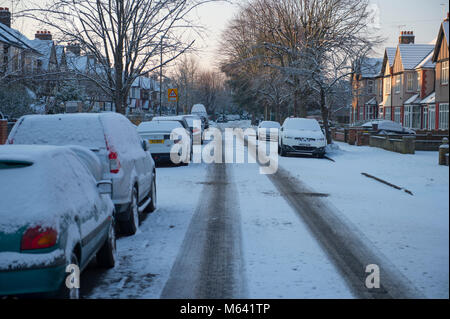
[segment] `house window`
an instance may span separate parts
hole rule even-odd
[[[397,94],[401,92],[401,75],[397,75],[396,77],[395,84],[395,93]]]
[[[429,108],[428,124],[428,128],[431,130],[435,129],[435,121],[436,117],[435,110],[435,105],[430,105]]]
[[[386,94],[389,95],[390,95],[391,91],[391,77],[387,77],[385,82],[386,84]]]
[[[424,106],[423,109],[423,129],[427,129],[428,127],[428,106]]]
[[[369,105],[368,104],[366,113],[367,115],[367,119],[373,119],[373,106]]]
[[[360,113],[359,114],[359,120],[365,120],[364,115],[364,108],[360,106],[359,109]]]
[[[408,73],[407,76],[407,91],[411,92],[415,89],[414,88],[413,73]]]
[[[387,120],[391,120],[391,107],[386,107],[385,110],[385,119]]]
[[[420,92],[421,88],[421,71],[418,71],[417,74],[417,92]]]
[[[449,74],[449,60],[442,62],[441,73],[441,84],[448,84]]]
[[[449,128],[449,105],[448,103],[443,104],[445,103],[439,105],[439,129],[445,130]]]
[[[411,122],[412,106],[405,106],[404,109],[404,126],[407,128],[411,128]]]
[[[368,94],[373,94],[374,92],[374,82],[373,80],[369,80],[368,83]]]
[[[380,79],[379,79],[377,83],[378,83],[379,95],[380,96],[384,95],[383,94],[383,82],[382,78]]]
[[[401,123],[401,107],[395,107],[394,117],[394,121],[398,123]]]
[[[384,118],[384,109],[385,108],[381,107],[379,109],[379,118],[382,119]]]

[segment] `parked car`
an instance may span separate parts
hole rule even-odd
[[[256,137],[258,140],[269,141],[273,141],[277,142],[278,140],[278,136],[280,127],[281,127],[279,123],[274,121],[264,121],[259,124],[259,125],[257,129],[257,133]]]
[[[141,140],[135,129],[127,118],[117,113],[100,113],[98,114],[73,114],[51,115],[28,115],[20,118],[13,128],[8,138],[8,144],[37,144],[60,145],[76,145],[86,147],[96,154],[102,165],[103,179],[112,180],[113,186],[112,199],[115,205],[115,216],[120,232],[126,235],[133,235],[139,227],[139,221],[142,213],[154,211],[156,207],[156,171],[154,162],[148,149],[148,145]]]
[[[385,134],[414,135],[416,131],[406,128],[405,128],[400,124],[396,122],[389,120],[373,120],[362,125],[362,127],[372,131],[377,134]]]
[[[314,156],[322,157],[325,155],[327,142],[318,122],[314,119],[298,118],[287,118],[280,129],[279,140],[279,153],[281,156],[285,156],[289,154],[310,154]]]
[[[186,134],[182,125],[177,121],[155,121],[143,122],[137,128],[138,133],[144,140],[148,141],[151,154],[156,163],[164,163],[171,162],[171,152],[175,144],[180,143],[190,143],[186,138],[182,138],[181,134]],[[179,164],[184,165],[189,165],[189,159],[188,155],[190,150],[190,144],[182,146],[178,151],[178,156],[182,157]],[[183,149],[186,154],[181,154]]]
[[[181,124],[188,134],[188,135],[190,139],[190,158],[192,158],[193,144],[193,135],[190,129],[189,125],[187,121],[182,114],[177,116],[161,116],[155,117],[151,120],[154,121],[177,121]]]
[[[5,145],[0,148],[0,296],[49,293],[74,298],[80,296],[77,288],[70,289],[65,286],[66,268],[69,264],[77,265],[81,271],[86,267],[93,258],[97,258],[97,265],[108,268],[114,267],[116,242],[113,221],[114,205],[110,197],[113,184],[108,180],[96,181],[90,171],[69,147],[44,146]]]
[[[182,117],[187,121],[192,134],[193,142],[195,145],[203,144],[203,133],[205,129],[204,123],[200,117],[195,115],[187,115]],[[200,126],[196,126],[194,121],[198,121],[200,124]]]
[[[201,118],[204,129],[208,129],[209,128],[209,124],[208,115],[205,106],[202,104],[194,104],[191,110],[191,114],[194,115],[198,116]]]

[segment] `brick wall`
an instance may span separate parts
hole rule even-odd
[[[8,124],[7,120],[0,120],[0,144],[5,144],[6,141],[8,136]]]

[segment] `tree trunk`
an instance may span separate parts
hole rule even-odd
[[[326,106],[326,98],[325,93],[323,89],[321,89],[320,94],[320,105],[323,123],[327,141],[327,144],[331,144],[332,142],[331,134],[330,129],[328,123],[328,118],[329,114],[328,109]]]

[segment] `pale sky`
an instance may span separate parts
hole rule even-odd
[[[370,0],[379,13],[379,20],[381,28],[380,35],[388,39],[383,46],[397,46],[399,31],[404,30],[413,31],[416,36],[416,43],[429,43],[436,38],[440,24],[444,17],[444,9],[448,13],[448,1],[444,0]],[[234,15],[238,10],[237,5],[223,2],[217,3],[209,3],[196,10],[195,15],[198,16],[199,22],[208,30],[202,38],[197,38],[197,45],[199,49],[197,56],[203,68],[209,68],[214,66],[217,59],[219,38],[227,23]],[[12,27],[18,29],[31,39],[33,38],[37,27],[31,25],[19,20]],[[11,7],[11,0],[0,0],[0,6],[7,6]],[[380,47],[379,54],[381,55],[383,50]]]

